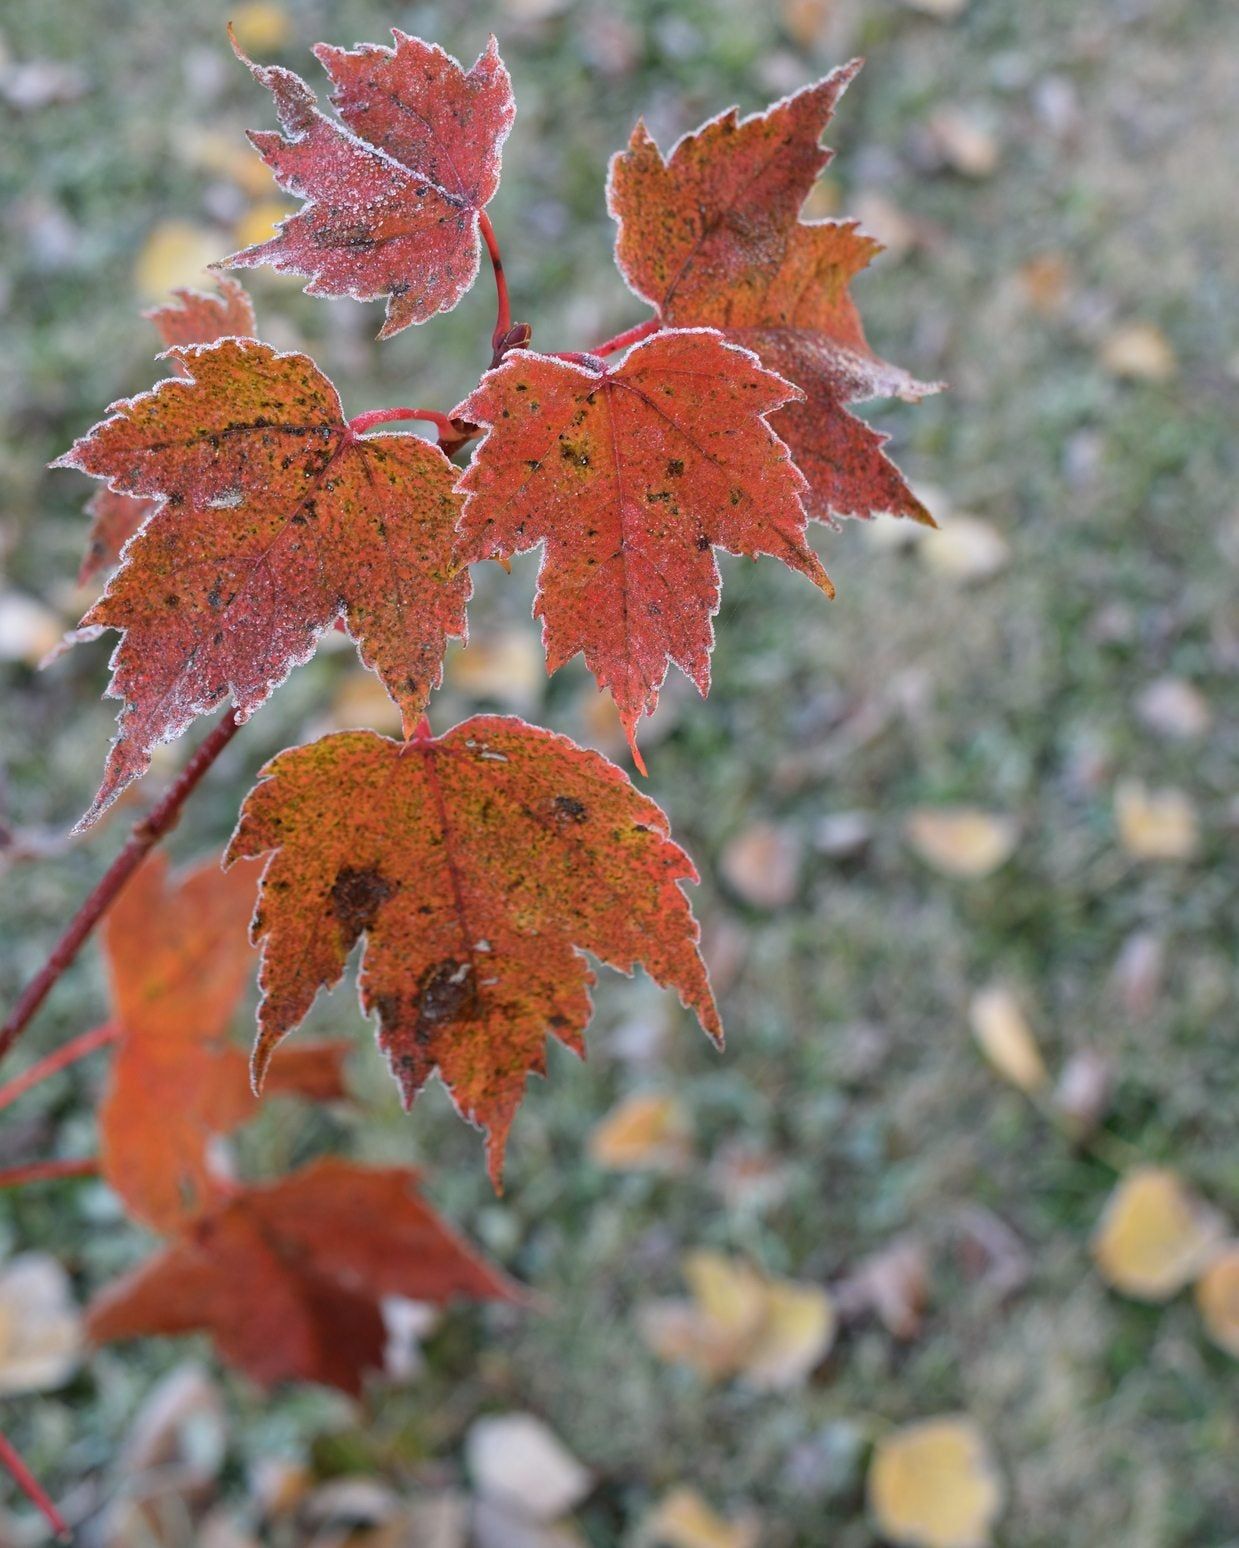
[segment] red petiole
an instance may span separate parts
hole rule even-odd
[[[7,1470],[20,1489],[42,1514],[60,1540],[70,1542],[73,1536],[66,1522],[13,1445],[4,1435],[0,1433],[0,1462]]]
[[[104,1024],[79,1035],[28,1068],[0,1088],[0,1110],[6,1108],[29,1090],[97,1050],[117,1040],[120,1035],[120,1028],[111,1024]]]

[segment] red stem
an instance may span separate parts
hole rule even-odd
[[[26,988],[0,1031],[0,1059],[6,1054],[39,1009],[49,993],[148,852],[174,826],[188,797],[240,727],[235,711],[230,711],[199,747],[173,785],[145,818],[136,823],[126,844],[79,909],[45,963]]]
[[[0,1433],[0,1461],[23,1492],[43,1515],[60,1540],[71,1543],[72,1535],[66,1522],[12,1444],[4,1435]]]
[[[511,309],[502,257],[497,237],[489,217],[484,210],[479,215],[479,229],[488,251],[494,272],[497,295],[497,320],[492,336],[492,351],[498,356],[501,344],[511,329]]]
[[[603,357],[622,350],[646,338],[659,331],[662,325],[660,318],[652,317],[644,322],[636,325],[592,348],[588,353]]]
[[[30,1182],[56,1180],[97,1175],[100,1166],[96,1157],[35,1162],[0,1170],[0,1190],[20,1186]]]
[[[0,1110],[5,1109],[27,1091],[98,1049],[118,1039],[121,1029],[116,1025],[104,1024],[79,1035],[48,1055],[34,1063],[19,1075],[0,1087]]]
[[[376,425],[396,421],[425,421],[435,425],[441,442],[459,439],[459,431],[448,416],[437,411],[423,408],[397,407],[386,409],[376,409],[360,414],[349,422],[349,430],[355,436],[359,436]]]

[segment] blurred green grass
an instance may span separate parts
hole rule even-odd
[[[753,110],[858,50],[870,59],[829,134],[840,212],[875,194],[912,218],[919,238],[857,287],[875,347],[951,391],[914,409],[877,407],[907,473],[1002,531],[1013,560],[994,580],[967,588],[853,526],[818,542],[840,590],[833,607],[777,567],[727,562],[711,699],[677,694],[649,783],[704,872],[696,902],[709,938],[740,935],[742,964],[725,991],[729,1051],[720,1059],[651,987],[605,977],[586,1066],[557,1052],[514,1129],[505,1199],[489,1197],[477,1142],[433,1090],[404,1118],[346,988],[315,1011],[316,1025],[357,1031],[357,1083],[374,1100],[356,1118],[264,1119],[246,1145],[255,1167],[283,1165],[342,1135],[363,1156],[425,1164],[435,1199],[547,1297],[547,1310],[499,1330],[462,1316],[434,1342],[426,1376],[357,1417],[310,1393],[262,1401],[237,1382],[233,1482],[246,1458],[310,1445],[323,1468],[363,1467],[406,1481],[427,1456],[454,1457],[466,1418],[484,1406],[534,1407],[605,1482],[584,1520],[590,1544],[618,1544],[653,1496],[690,1481],[720,1507],[755,1503],[773,1547],[871,1545],[861,1485],[871,1424],[966,1407],[991,1436],[1011,1492],[999,1539],[1007,1548],[1216,1548],[1239,1542],[1237,1367],[1205,1342],[1190,1302],[1150,1311],[1104,1291],[1086,1246],[1113,1175],[1065,1145],[981,1064],[965,1026],[969,993],[995,975],[1021,987],[1052,1065],[1083,1045],[1101,1050],[1118,1074],[1111,1128],[1148,1158],[1172,1163],[1239,1221],[1239,1021],[1236,1017],[1236,452],[1236,209],[1222,151],[1239,129],[1239,13],[1220,2],[977,0],[947,26],[894,1],[822,5],[819,41],[805,42],[801,7],[718,4],[292,4],[285,62],[310,74],[309,43],[379,38],[397,24],[471,59],[493,26],[515,81],[520,110],[495,208],[516,305],[546,348],[573,348],[643,315],[611,267],[605,164],[643,111],[663,144],[731,101]],[[196,137],[268,124],[270,108],[226,51],[224,1],[7,0],[0,26],[10,56],[71,62],[87,86],[77,100],[6,118],[0,161],[5,226],[0,543],[8,585],[67,612],[83,534],[83,481],[43,468],[111,399],[150,383],[152,337],[135,318],[134,259],[150,231],[172,218],[229,231],[235,198],[192,162]],[[1029,1249],[1029,1282],[996,1305],[939,1249],[926,1328],[907,1348],[870,1326],[848,1333],[819,1381],[787,1397],[711,1389],[653,1359],[634,1336],[633,1310],[650,1292],[675,1293],[683,1250],[708,1243],[750,1252],[775,1271],[824,1280],[911,1225],[946,1244],[960,1208],[992,1209]],[[377,347],[378,307],[316,303],[256,273],[259,319],[307,345],[340,383],[350,412],[393,400],[454,404],[476,377],[493,304],[485,276],[457,313]],[[107,648],[95,644],[43,674],[0,664],[0,766],[9,827],[63,832],[89,801],[116,706],[99,702]],[[15,1403],[5,1423],[57,1490],[104,1469],[141,1395],[183,1352],[148,1344],[104,1352],[65,1394]],[[9,1003],[121,838],[120,820],[89,841],[7,871],[0,894],[0,1000]],[[336,653],[299,670],[231,749],[172,842],[183,857],[224,842],[244,785],[265,756],[307,732],[346,669]],[[142,1251],[99,1190],[71,1186],[0,1199],[0,1246],[54,1250],[91,1286]],[[589,1129],[623,1092],[650,1081],[679,1093],[694,1118],[699,1165],[676,1179],[605,1175],[583,1156]],[[900,826],[911,807],[965,801],[1016,815],[1022,835],[1011,863],[980,883],[938,878],[909,853]],[[1116,844],[1112,791],[1125,776],[1184,788],[1201,814],[1202,852],[1192,863],[1134,863]],[[796,903],[771,914],[745,906],[718,872],[726,841],[758,817],[787,825],[804,851]],[[27,1100],[0,1137],[6,1156],[89,1149],[88,1074]],[[1152,735],[1132,708],[1143,687],[1168,673],[1194,682],[1214,714],[1208,736],[1180,744]],[[999,169],[978,180],[939,167],[926,136],[937,112],[961,106],[991,127]],[[1178,362],[1166,381],[1120,381],[1098,361],[1104,338],[1130,320],[1159,326]],[[89,953],[40,1017],[29,1051],[47,1049],[103,1014],[103,977]],[[790,1178],[781,1198],[737,1210],[719,1197],[717,1156],[731,1144],[780,1161]],[[1165,985],[1144,1015],[1124,1009],[1111,977],[1124,943],[1143,930],[1166,943]],[[473,628],[527,618],[533,570],[482,579]],[[849,860],[817,853],[811,837],[822,815],[861,810],[873,818],[872,842]],[[1020,266],[1048,252],[1070,271],[1069,302],[1048,316],[1027,301]],[[552,681],[539,719],[579,733],[581,673]],[[617,1029],[668,1026],[653,1067],[617,1057]]]

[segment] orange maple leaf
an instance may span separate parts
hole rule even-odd
[[[427,733],[403,745],[367,731],[339,733],[277,756],[246,800],[227,856],[231,860],[274,852],[264,873],[254,933],[264,946],[254,1075],[260,1082],[278,1042],[302,1020],[320,989],[338,983],[353,946],[367,936],[359,981],[363,1008],[378,1017],[378,1036],[408,1104],[437,1070],[462,1115],[487,1131],[490,1174],[498,1187],[507,1135],[530,1072],[545,1073],[548,1035],[583,1054],[583,1032],[591,1013],[585,951],[626,972],[641,964],[656,982],[676,989],[710,1035],[721,1041],[721,1026],[697,946],[698,930],[680,883],[697,879],[690,860],[669,838],[665,815],[602,756],[515,718],[479,715],[434,740]]]

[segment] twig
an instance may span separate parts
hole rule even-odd
[[[66,1522],[12,1444],[0,1433],[0,1461],[23,1492],[40,1511],[61,1541],[71,1542],[72,1535]]]
[[[49,1181],[95,1176],[100,1168],[96,1157],[81,1158],[28,1163],[15,1167],[0,1169],[0,1190],[22,1186],[30,1182]]]
[[[11,1048],[147,853],[174,826],[187,799],[240,727],[235,711],[230,711],[197,750],[171,788],[146,817],[136,824],[126,844],[79,909],[45,963],[26,988],[0,1031],[0,1059]]]
[[[6,1108],[32,1088],[98,1049],[116,1040],[120,1034],[120,1028],[111,1024],[104,1024],[81,1034],[30,1066],[19,1075],[0,1087],[0,1110]]]
[[[642,322],[592,348],[588,353],[603,357],[620,351],[660,331],[662,325],[659,318],[654,317]]]

